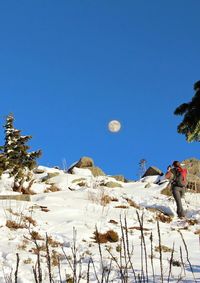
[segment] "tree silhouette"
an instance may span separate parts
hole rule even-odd
[[[178,106],[174,112],[175,115],[184,115],[182,122],[178,125],[177,129],[178,133],[186,135],[185,136],[187,141],[189,142],[196,141],[200,142],[200,81],[198,81],[194,84],[194,88],[195,94],[190,102],[181,104],[182,105]]]

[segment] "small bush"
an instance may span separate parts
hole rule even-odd
[[[157,220],[164,223],[170,223],[172,221],[172,217],[170,216],[165,215],[162,213],[157,213],[156,217],[156,221]]]
[[[32,231],[30,232],[31,238],[31,239],[36,240],[44,240],[44,238],[36,231]]]
[[[7,220],[6,222],[6,226],[11,229],[16,229],[14,230],[18,229],[22,229],[26,227],[25,226],[23,223],[18,223],[14,221],[10,220]]]
[[[111,200],[110,196],[105,194],[106,195],[102,195],[101,198],[100,202],[102,206],[104,206],[109,203],[111,202]]]
[[[105,233],[100,233],[97,231],[94,232],[94,238],[95,242],[102,244],[101,243],[113,242],[117,242],[119,240],[119,236],[118,235],[115,231],[111,230],[110,230]]]
[[[53,185],[52,184],[50,188],[48,188],[48,191],[53,192],[61,191],[60,190],[57,186]]]

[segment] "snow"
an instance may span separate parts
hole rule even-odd
[[[162,189],[166,187],[167,183],[155,184],[157,181],[156,176],[129,183],[118,182],[123,187],[109,188],[104,185],[109,181],[116,181],[115,179],[107,176],[94,177],[87,169],[75,169],[73,174],[68,174],[58,169],[39,166],[40,173],[33,173],[34,181],[30,189],[34,194],[30,196],[32,201],[1,200],[0,215],[0,263],[2,267],[0,271],[0,282],[5,282],[5,277],[12,273],[13,281],[16,268],[16,252],[20,258],[17,282],[24,283],[35,282],[32,267],[36,264],[37,256],[34,252],[35,244],[31,236],[33,231],[38,233],[42,239],[37,240],[38,245],[45,246],[45,238],[47,234],[57,244],[53,246],[49,245],[50,255],[60,255],[60,274],[57,265],[52,265],[52,274],[54,282],[65,282],[64,278],[73,274],[69,262],[73,260],[73,248],[75,247],[77,259],[81,258],[81,282],[87,282],[88,264],[92,258],[95,270],[90,266],[90,282],[98,282],[96,275],[100,280],[102,273],[102,264],[108,268],[110,264],[110,252],[114,258],[120,259],[119,247],[121,241],[101,244],[102,259],[100,256],[99,247],[93,238],[96,227],[101,234],[113,229],[121,239],[126,230],[121,227],[127,228],[128,242],[131,250],[133,246],[133,262],[135,273],[141,274],[142,267],[141,258],[143,258],[144,274],[145,272],[145,254],[141,255],[141,231],[137,229],[140,225],[138,218],[143,219],[144,234],[147,253],[148,271],[149,282],[161,282],[160,261],[159,252],[154,249],[159,246],[159,238],[158,223],[160,231],[161,244],[171,249],[174,243],[174,261],[181,262],[180,247],[182,252],[182,258],[186,268],[172,266],[172,271],[169,282],[177,282],[179,277],[182,276],[181,282],[200,282],[200,266],[199,259],[200,251],[198,230],[200,229],[200,195],[189,192],[186,193],[183,202],[187,217],[194,222],[191,226],[186,220],[180,221],[176,216],[176,208],[173,197],[169,197],[161,194]],[[13,179],[7,174],[3,174],[0,180],[0,192],[7,195],[12,193]],[[162,252],[162,258],[164,282],[168,282],[169,264],[171,252]],[[45,250],[41,252],[40,258],[43,276],[43,282],[49,282]],[[119,269],[113,261],[108,282],[121,282]],[[172,216],[172,222],[158,222],[156,218],[160,212]],[[13,229],[8,227],[8,221],[12,221],[18,224],[25,224],[23,228]],[[192,273],[187,259],[187,255],[181,233],[188,248],[189,259],[193,269]],[[128,282],[135,282],[133,271],[130,268]],[[153,248],[153,259],[155,278],[153,276],[151,261],[151,244]],[[60,191],[47,192],[51,186],[56,186]],[[106,196],[111,200],[105,203]],[[136,204],[138,208],[131,204],[131,201]],[[35,223],[27,220],[33,219]],[[79,271],[79,263],[76,270]],[[121,258],[124,263],[125,258]],[[67,260],[64,253],[68,256]],[[151,185],[146,187],[147,183]]]

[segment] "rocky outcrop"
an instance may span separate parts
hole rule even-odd
[[[68,169],[68,173],[74,174],[73,173],[73,168],[78,167],[76,168],[88,169],[92,172],[93,176],[105,176],[105,174],[102,170],[101,168],[95,166],[94,163],[93,159],[89,157],[81,157],[79,161],[74,164]]]
[[[182,162],[183,166],[186,168],[187,168],[188,173],[187,177],[188,185],[187,184],[188,189],[196,192],[200,193],[200,160],[199,160],[195,158],[190,158],[183,161]]]
[[[148,176],[160,175],[161,177],[163,174],[163,172],[161,170],[154,166],[150,166],[146,171],[142,177],[142,178]]]
[[[126,182],[125,183],[129,181],[122,175],[116,175],[111,177],[118,181],[122,182]]]

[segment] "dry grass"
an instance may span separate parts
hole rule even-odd
[[[129,207],[130,206],[122,205],[117,205],[119,206],[115,206],[115,208],[128,209]]]
[[[102,206],[106,206],[108,204],[112,201],[112,198],[107,194],[106,194],[104,189],[99,189],[98,191],[98,195],[97,193],[89,192],[88,194],[88,198],[91,202],[102,205]]]
[[[51,262],[52,266],[58,266],[59,264],[59,259],[63,256],[61,254],[54,250],[52,250],[51,257]]]
[[[61,190],[57,187],[58,186],[53,185],[51,185],[51,187],[47,189],[51,192],[56,192]]]
[[[172,252],[172,249],[164,245],[161,245],[161,250],[163,252]],[[160,252],[160,247],[158,246],[157,246],[154,248],[155,252]]]
[[[169,223],[173,220],[172,216],[168,216],[163,214],[164,213],[157,213],[156,217],[155,217],[157,221],[159,221],[165,223]]]
[[[29,242],[28,240],[23,240],[21,244],[18,245],[18,249],[25,250],[26,250]]]
[[[23,216],[24,223],[25,222],[27,222],[32,225],[35,226],[37,225],[37,222],[30,216]]]
[[[32,240],[44,240],[44,238],[36,231],[30,231],[30,235]]]
[[[30,252],[31,252],[37,255],[38,254],[43,251],[44,252],[46,252],[46,245],[44,244],[42,245],[38,245],[38,247],[35,247],[30,250]]]
[[[140,209],[140,206],[137,204],[132,200],[128,198],[126,198],[126,200],[130,206],[136,208],[136,209]]]
[[[18,212],[13,211],[12,208],[7,208],[6,211],[7,211],[11,214],[15,216],[19,216],[19,218],[21,214]]]
[[[114,230],[110,230],[105,233],[100,233],[97,231],[94,232],[94,237],[92,238],[96,241],[95,242],[102,244],[102,243],[113,242],[117,242],[119,240],[119,236],[118,236],[117,232],[113,231]]]
[[[192,226],[198,224],[198,220],[196,219],[187,219],[187,223]]]
[[[7,220],[6,222],[6,226],[11,229],[13,229],[13,230],[26,228],[26,225],[25,224],[20,222],[21,223],[15,222],[17,221]]]
[[[56,247],[61,247],[62,245],[63,244],[55,240],[50,236],[48,236],[47,241],[48,239],[48,243],[50,246],[55,248]]]
[[[33,262],[31,258],[27,258],[29,259],[26,259],[22,262],[25,264],[33,264]]]
[[[200,229],[199,229],[195,231],[194,234],[199,235],[200,235]]]
[[[105,194],[106,195],[102,195],[100,200],[100,204],[103,206],[105,206],[109,203],[111,202],[111,197],[110,196]]]

